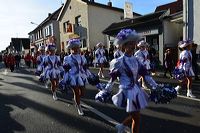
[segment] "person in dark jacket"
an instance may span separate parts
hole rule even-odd
[[[173,57],[171,51],[172,50],[168,48],[165,52],[164,57],[164,69],[165,67],[164,77],[168,77],[166,76],[167,72],[169,72],[171,79],[173,76],[172,75],[172,71],[174,67]]]

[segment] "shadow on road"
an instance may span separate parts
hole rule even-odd
[[[14,101],[9,98],[11,97],[6,95],[0,94],[0,102],[1,100],[0,105],[0,132],[3,133],[14,133],[16,131],[25,131],[25,127],[12,118],[11,119],[10,112],[13,111],[13,108],[9,106],[12,105],[13,105],[18,107],[22,109],[23,109],[27,108],[25,107],[19,103],[15,99]]]
[[[173,115],[179,117],[191,117],[191,115],[183,112],[173,110],[168,108],[162,107],[149,107],[147,108],[153,111],[167,114]]]
[[[102,125],[96,123],[92,123],[89,121],[88,121],[82,117],[78,116],[73,116],[67,113],[67,111],[65,112],[58,111],[57,109],[54,109],[48,106],[43,105],[35,102],[29,99],[19,96],[7,96],[0,94],[0,99],[7,102],[2,103],[2,101],[0,105],[1,112],[0,112],[3,116],[0,122],[1,129],[0,130],[1,133],[12,133],[15,131],[23,131],[26,129],[25,128],[10,117],[9,112],[12,111],[12,108],[8,107],[8,105],[13,105],[21,107],[23,104],[23,108],[29,108],[35,110],[36,110],[41,113],[53,118],[57,121],[58,121],[73,129],[77,129],[82,133],[91,133],[95,132],[97,133],[99,132],[104,133],[113,132],[113,129],[110,129],[106,128]]]
[[[145,115],[142,115],[142,119],[141,132],[139,133],[199,133],[199,127],[175,121],[166,119],[160,119],[158,118]]]

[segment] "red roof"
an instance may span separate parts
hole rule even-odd
[[[177,0],[177,1],[163,5],[157,6],[156,10],[155,11],[155,12],[159,11],[166,10],[170,9],[170,14],[173,14],[178,12],[183,11],[183,0]]]

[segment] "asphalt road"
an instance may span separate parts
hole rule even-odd
[[[33,75],[33,70],[31,69],[22,68],[12,73],[8,70],[1,68],[0,71],[0,133],[114,133],[116,132],[114,127],[116,123],[121,122],[126,115],[125,110],[116,108],[111,102],[105,104],[94,102],[94,96],[98,91],[95,87],[88,85],[86,88],[86,93],[82,100],[82,104],[84,107],[85,116],[79,116],[71,100],[73,96],[71,91],[66,94],[58,93],[59,101],[53,101],[50,89],[45,88],[43,84],[39,82],[37,78]],[[141,111],[141,129],[140,133],[190,133],[195,133],[199,132],[200,126],[200,104],[198,86],[199,88],[199,83],[195,82],[193,87],[196,95],[198,94],[197,99],[189,99],[184,96],[184,90],[181,96],[174,100],[169,104],[157,104],[150,102],[148,107]],[[159,77],[153,77],[158,81],[166,81],[167,80]],[[117,83],[114,87],[114,94],[117,90]],[[176,81],[170,80],[175,86]],[[91,71],[96,72],[96,69]],[[109,79],[107,78],[103,80]]]

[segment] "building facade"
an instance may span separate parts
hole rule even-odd
[[[183,22],[184,20],[183,35],[184,39],[190,39],[194,41],[194,43],[198,44],[197,50],[197,54],[200,54],[200,22],[199,24],[200,18],[200,7],[199,9],[200,1],[198,0],[183,0]]]
[[[183,11],[182,0],[179,0],[174,2],[163,5],[157,7],[154,13],[147,14],[136,18],[125,21],[118,23],[114,23],[107,27],[102,33],[107,34],[108,41],[114,41],[111,39],[115,39],[113,37],[123,28],[129,28],[134,29],[142,36],[143,40],[144,40],[150,44],[150,47],[156,51],[156,56],[158,56],[160,62],[163,64],[164,58],[164,53],[165,49],[170,48],[173,50],[173,53],[176,61],[178,57],[178,52],[177,45],[180,40],[182,40],[183,36]]]
[[[67,44],[67,40],[71,38],[75,38],[79,37],[81,40],[82,44],[81,48],[84,49],[90,49],[94,47],[98,42],[102,42],[107,45],[107,40],[106,36],[102,34],[102,30],[106,28],[110,23],[122,21],[123,17],[123,9],[112,7],[112,3],[110,1],[107,6],[99,3],[97,3],[93,0],[67,0],[62,9],[60,13],[58,18],[60,31],[60,41],[63,49],[67,50],[64,48]],[[134,17],[139,16],[141,16],[139,14],[135,13],[134,12]]]
[[[59,52],[61,51],[60,40],[59,28],[59,24],[57,20],[57,18],[60,12],[62,7],[60,7],[60,8],[51,14],[52,13],[49,13],[47,18],[41,23],[32,31],[29,33],[30,43],[31,53],[35,53],[37,51],[38,47],[42,45],[46,45],[48,42],[48,38],[51,36],[55,36],[56,40],[56,45],[58,53]]]

